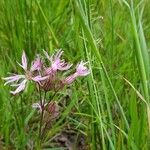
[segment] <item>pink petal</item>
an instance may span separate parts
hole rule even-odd
[[[14,95],[24,90],[26,85],[27,80],[23,80],[25,81],[21,82],[17,89],[14,91],[9,92],[12,93]]]
[[[65,62],[63,62],[58,65],[58,70],[62,71],[70,69],[70,67],[74,64],[69,64]]]
[[[35,77],[32,77],[32,80],[36,82],[42,81],[47,79],[48,78],[50,77],[48,76],[42,77],[39,75]]]
[[[53,72],[56,72],[58,68],[58,62],[56,61],[53,63],[52,64],[51,69],[52,67]]]
[[[13,75],[13,76],[2,78],[8,82],[5,82],[4,86],[5,85],[6,85],[12,82],[17,81],[22,78],[26,78],[25,77],[24,75]]]
[[[76,67],[76,72],[78,75],[79,76],[85,76],[89,74],[90,72],[86,66],[84,65],[88,63],[89,62],[85,62],[85,64],[82,60]]]
[[[22,59],[22,65],[21,65],[24,70],[27,70],[27,60],[25,52],[23,50]]]
[[[30,71],[33,71],[40,70],[42,66],[42,62],[40,58],[38,57],[40,56],[38,56],[35,61],[33,61]]]
[[[63,59],[62,61],[60,57],[62,56],[63,52],[61,49],[54,55],[53,55],[50,57],[47,52],[44,51],[44,52],[46,56],[51,62],[51,67],[47,68],[45,72],[47,73],[45,74],[49,74],[54,73],[58,70],[62,71],[67,70],[73,65],[68,63],[66,63]]]
[[[66,63],[63,59],[62,61],[60,57],[61,57],[63,53],[64,52],[60,49],[56,54],[52,60],[52,69],[55,71],[59,70],[62,71],[67,70],[73,65],[71,64]]]

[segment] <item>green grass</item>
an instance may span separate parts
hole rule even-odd
[[[62,48],[64,51],[64,58],[75,64],[82,59],[89,62],[89,67],[92,73],[87,77],[78,79],[71,87],[62,91],[54,97],[57,101],[61,101],[62,98],[67,99],[65,96],[69,89],[73,94],[69,95],[69,100],[66,105],[62,107],[63,110],[58,120],[54,122],[51,128],[47,133],[42,142],[43,147],[47,145],[47,149],[55,149],[59,147],[53,145],[53,138],[68,127],[75,131],[77,138],[84,135],[84,142],[86,149],[97,150],[101,149],[106,150],[124,150],[128,149],[137,150],[146,150],[150,149],[150,107],[150,91],[149,87],[150,77],[149,50],[150,42],[150,23],[149,21],[150,15],[149,11],[150,7],[148,0],[133,0],[129,1],[121,0],[107,0],[103,1],[97,0],[18,0],[0,0],[0,77],[6,77],[8,72],[22,72],[17,65],[21,58],[22,50],[25,50],[30,62],[34,57],[36,53],[43,54],[43,49],[47,50],[51,55],[55,49]],[[37,94],[34,87],[30,86],[26,90],[21,96],[12,97],[9,93],[10,88],[7,86],[3,86],[4,81],[0,78],[0,149],[41,149],[38,140],[38,126],[37,122],[38,114],[31,107],[32,103],[38,100]]]

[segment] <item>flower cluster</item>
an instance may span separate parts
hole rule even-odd
[[[76,65],[75,72],[69,75],[70,76],[64,77],[63,74],[59,74],[67,71],[74,65],[67,62],[63,59],[61,58],[64,51],[60,50],[59,49],[56,53],[51,56],[45,51],[44,50],[44,55],[48,61],[49,65],[45,65],[47,64],[37,55],[35,60],[29,65],[25,52],[23,51],[21,64],[19,63],[18,63],[21,68],[23,69],[24,73],[22,74],[12,74],[11,76],[3,78],[6,81],[4,85],[10,84],[11,87],[15,87],[15,90],[9,91],[14,95],[15,95],[21,92],[26,88],[27,82],[35,82],[38,86],[37,85],[38,88],[40,100],[38,103],[33,103],[32,106],[33,108],[38,109],[38,113],[39,111],[41,117],[40,121],[39,134],[40,138],[45,132],[45,131],[49,126],[59,115],[59,106],[56,101],[54,101],[51,99],[47,101],[46,98],[46,93],[49,91],[53,91],[54,95],[52,97],[54,98],[55,94],[61,89],[65,86],[71,84],[77,77],[84,76],[88,75],[90,72],[86,66],[87,62],[82,61]],[[42,97],[42,92],[40,91],[44,91],[44,97]]]
[[[87,62],[84,62],[82,61],[76,65],[76,71],[72,74],[67,77],[58,77],[57,74],[58,72],[65,71],[69,70],[73,65],[73,64],[68,63],[63,59],[61,59],[63,52],[62,50],[58,50],[56,53],[51,56],[45,51],[44,52],[45,57],[47,58],[50,64],[49,66],[45,65],[41,58],[37,55],[36,59],[32,62],[30,68],[29,66],[25,52],[23,51],[21,64],[18,63],[22,68],[24,70],[24,74],[12,74],[11,76],[3,78],[6,81],[4,85],[10,84],[10,86],[15,87],[17,88],[13,91],[10,92],[14,95],[15,95],[19,93],[24,90],[26,86],[28,81],[32,81],[38,84],[43,90],[48,91],[52,90],[56,91],[62,88],[66,85],[68,85],[72,83],[77,77],[81,76],[85,76],[89,74],[90,72],[86,66]]]

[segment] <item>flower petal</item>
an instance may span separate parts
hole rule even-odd
[[[25,77],[24,75],[13,75],[13,76],[2,78],[3,79],[7,81],[7,83],[6,81],[4,85],[6,85],[15,81],[17,81],[22,78],[26,78]]]
[[[11,94],[15,95],[20,92],[24,90],[26,85],[27,80],[25,80],[21,82],[18,87],[15,91],[12,91],[9,93],[13,93]]]
[[[76,70],[76,74],[79,76],[85,76],[89,74],[90,72],[86,66],[85,65],[89,62],[85,62],[81,61],[78,65],[77,63]]]
[[[70,67],[74,64],[70,64],[63,61],[64,62],[61,62],[58,66],[58,70],[62,71],[70,69]]]
[[[42,81],[47,79],[48,77],[49,79],[49,76],[45,76],[43,77],[39,75],[35,77],[32,77],[32,80],[36,82]]]
[[[64,52],[60,49],[52,58],[52,62],[51,60],[52,66],[51,65],[53,72],[56,72],[58,70],[62,71],[67,70],[73,65],[68,63],[67,63],[62,59],[61,61],[61,57],[63,53]]]
[[[40,70],[42,66],[42,62],[39,56],[37,56],[37,57],[32,63],[32,65],[30,71],[33,71]]]
[[[23,50],[22,59],[22,65],[21,65],[25,71],[26,69],[27,71],[27,60],[25,52]]]

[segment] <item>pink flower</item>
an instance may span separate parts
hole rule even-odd
[[[30,70],[31,72],[35,71],[40,70],[42,66],[42,62],[39,56],[37,54],[37,58],[32,62]],[[22,59],[22,64],[17,63],[24,69],[24,71],[28,71],[28,67],[27,58],[25,53],[23,50]]]
[[[71,84],[77,77],[81,76],[85,76],[89,74],[90,72],[86,66],[84,66],[88,63],[86,61],[85,64],[82,60],[79,64],[77,64],[76,68],[76,72],[73,74],[67,77],[63,82],[63,83],[67,84]]]
[[[33,76],[33,72],[37,70],[39,70],[42,65],[42,63],[40,59],[41,58],[38,58],[33,62],[31,67],[29,71],[28,68],[28,67],[26,55],[24,51],[23,50],[22,59],[22,64],[17,63],[24,69],[25,73],[24,75],[19,75],[15,74],[9,77],[4,78],[2,79],[6,80],[5,84],[4,85],[10,84],[10,86],[17,87],[15,91],[11,91],[10,93],[12,93],[14,95],[24,90],[26,86],[27,81],[31,80],[37,82],[41,83],[39,82],[42,81],[48,78],[49,77],[44,76],[46,77],[39,76],[41,75]],[[15,81],[15,85],[14,83]]]
[[[70,69],[70,67],[73,65],[66,62],[63,60],[61,60],[61,55],[62,57],[63,52],[64,51],[60,50],[55,54],[57,55],[52,55],[51,58],[45,50],[44,52],[45,54],[48,59],[51,63],[51,67],[48,67],[45,72],[47,73],[45,74],[49,74],[54,73],[58,70],[62,71]]]
[[[86,61],[85,64],[82,60],[76,67],[76,74],[75,72],[76,76],[87,76],[90,72],[86,66],[84,65],[88,63]]]

